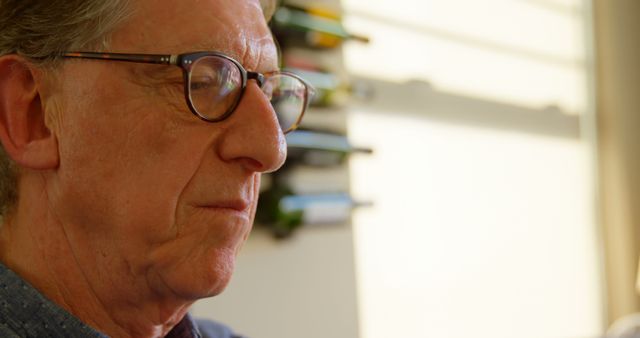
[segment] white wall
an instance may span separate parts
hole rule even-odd
[[[348,128],[355,142],[369,144],[376,150],[372,157],[358,157],[352,164],[354,194],[371,196],[376,207],[359,211],[354,220],[362,338],[413,337],[547,338],[598,337],[605,331],[604,300],[596,201],[595,142],[589,126],[593,126],[594,108],[590,93],[592,73],[587,1],[562,0],[395,0],[345,0],[350,30],[370,33],[372,42],[369,46],[351,45],[344,52],[348,69],[376,88],[376,101],[354,105]]]
[[[362,106],[350,118],[350,133],[357,142],[371,144],[376,151],[371,157],[359,157],[352,162],[354,194],[368,196],[376,203],[373,208],[359,210],[354,220],[357,257],[359,302],[362,338],[411,337],[547,338],[598,337],[604,331],[602,285],[599,263],[599,245],[593,208],[594,190],[590,148],[579,139],[579,119],[556,111],[540,111],[423,89],[423,94],[412,99],[402,92],[410,87],[377,84],[379,98],[399,104]],[[381,109],[396,106],[393,111],[385,113]]]

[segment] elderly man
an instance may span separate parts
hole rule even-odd
[[[1,337],[200,337],[231,337],[229,331],[210,322],[199,329],[186,313],[197,299],[216,295],[224,290],[233,272],[235,256],[250,232],[256,207],[261,173],[278,170],[287,155],[284,134],[296,127],[305,109],[310,88],[294,75],[278,71],[277,51],[265,19],[273,9],[272,2],[255,0],[1,0],[0,5],[0,137],[3,147],[1,184],[3,223],[0,232],[0,329]]]

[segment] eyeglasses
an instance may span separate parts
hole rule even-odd
[[[314,92],[314,88],[297,75],[283,71],[276,71],[267,73],[249,72],[237,61],[230,57],[216,52],[199,52],[171,55],[78,52],[68,52],[60,55],[65,58],[75,58],[155,64],[175,65],[183,70],[184,94],[187,105],[193,114],[206,122],[218,122],[226,119],[234,112],[242,98],[249,80],[255,80],[272,105],[283,133],[287,133],[296,129],[299,125],[306,109]]]

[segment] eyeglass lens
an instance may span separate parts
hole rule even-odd
[[[193,107],[200,116],[208,120],[218,120],[226,116],[230,110],[236,107],[242,93],[242,73],[239,67],[232,61],[222,57],[206,56],[198,59],[192,64],[189,80],[189,96]],[[296,126],[305,108],[307,91],[306,85],[299,79],[290,75],[276,73],[278,74],[267,75],[261,89],[271,102],[283,132],[287,132]]]
[[[242,77],[240,69],[232,62],[223,58],[217,57],[203,57],[196,60],[192,66],[189,81],[189,87],[191,103],[199,115],[207,119],[214,120],[222,118],[227,112],[229,108],[235,105],[242,91]]]

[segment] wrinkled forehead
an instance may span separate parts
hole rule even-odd
[[[114,32],[112,40],[112,49],[123,52],[172,54],[206,50],[223,52],[243,63],[247,68],[270,67],[277,65],[277,54],[270,31],[266,22],[264,10],[273,11],[273,0],[137,0],[132,2],[132,14],[129,20],[119,29]],[[272,62],[274,65],[264,65]]]

